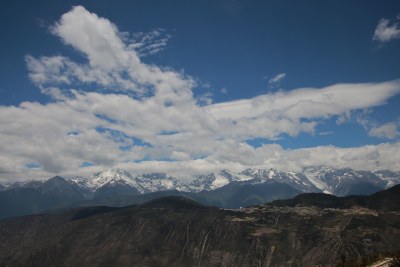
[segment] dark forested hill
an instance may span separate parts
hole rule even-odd
[[[0,221],[0,266],[317,266],[335,265],[344,262],[358,262],[363,265],[375,259],[377,255],[388,255],[400,252],[400,223],[399,186],[365,197],[352,197],[340,198],[318,194],[304,194],[293,199],[237,210],[226,210],[205,206],[183,197],[162,197],[140,205],[129,206],[122,208],[92,207],[75,209],[53,214],[35,215],[8,219]]]

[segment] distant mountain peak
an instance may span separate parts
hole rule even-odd
[[[140,192],[144,191],[137,183],[132,175],[128,172],[124,170],[112,168],[105,171],[96,173],[90,176],[81,178],[79,179],[79,183],[85,186],[92,191],[95,191],[100,188],[106,185],[108,186],[112,185],[121,184],[125,184],[137,189]]]
[[[2,203],[16,203],[15,208],[11,209],[7,216],[28,212],[37,212],[44,210],[76,205],[80,203],[97,203],[118,206],[124,204],[130,204],[157,196],[176,195],[185,196],[203,201],[207,205],[230,208],[260,204],[265,202],[294,196],[303,193],[329,193],[337,196],[356,195],[369,195],[396,184],[400,184],[400,172],[382,171],[378,172],[354,170],[347,168],[337,169],[326,167],[315,167],[296,172],[277,170],[273,168],[265,169],[248,169],[240,172],[224,169],[196,177],[185,182],[165,173],[160,172],[148,173],[134,176],[125,170],[117,169],[110,169],[84,177],[77,177],[66,180],[60,176],[56,176],[44,182],[38,181],[29,181],[16,183],[0,190],[0,197],[7,197]],[[398,199],[393,198],[390,203],[397,203]],[[2,215],[7,214],[0,210],[0,219]]]
[[[350,168],[334,168],[327,166],[311,166],[298,171],[284,171],[273,168],[260,169],[254,168],[249,168],[240,172],[236,172],[228,169],[223,169],[210,173],[197,176],[188,181],[184,182],[163,172],[146,173],[134,176],[127,171],[119,168],[113,168],[84,177],[77,177],[66,180],[60,176],[56,176],[43,183],[42,181],[19,182],[2,189],[3,191],[12,188],[38,188],[49,183],[68,184],[81,188],[85,193],[88,196],[103,187],[112,188],[114,194],[133,191],[142,194],[153,192],[175,190],[189,192],[211,191],[222,187],[234,182],[237,183],[253,185],[274,182],[286,184],[299,191],[304,192],[320,192],[343,196],[350,194],[368,194],[394,185],[400,183],[400,172],[386,171],[366,171],[354,170]]]

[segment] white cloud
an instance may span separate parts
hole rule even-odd
[[[239,100],[217,104],[208,107],[209,112],[219,119],[229,119],[234,120],[242,118],[255,118],[266,115],[271,118],[286,118],[291,121],[295,122],[301,119],[326,118],[336,115],[341,115],[346,114],[352,110],[365,109],[384,104],[386,100],[400,92],[400,80],[379,83],[338,84],[322,88],[302,88],[284,92],[278,92],[271,94],[260,95],[252,99]]]
[[[119,167],[138,173],[154,171],[154,168],[164,170],[172,175],[185,179],[197,174],[203,174],[222,169],[229,169],[235,171],[240,171],[246,168],[268,168],[273,167],[282,170],[298,171],[305,167],[318,166],[327,166],[339,168],[343,168],[347,167],[362,170],[370,170],[385,169],[400,170],[400,164],[398,160],[400,156],[400,142],[392,144],[366,145],[359,147],[341,148],[333,146],[322,146],[310,148],[294,149],[284,149],[280,145],[274,144],[264,145],[256,149],[243,144],[237,148],[238,153],[232,155],[234,160],[224,159],[217,160],[211,157],[205,159],[187,160],[172,162],[149,161],[131,164],[121,164]],[[237,156],[250,157],[249,162],[241,162],[235,159]]]
[[[329,163],[335,166],[351,165],[360,166],[365,160],[364,153],[357,153],[353,160],[333,160],[339,153],[342,158],[350,151],[357,151],[362,148],[357,148],[345,150],[333,147],[324,148],[320,156],[315,156],[322,148],[303,150],[285,150],[278,146],[266,146],[256,149],[246,144],[245,140],[258,137],[273,139],[284,133],[295,135],[301,132],[312,132],[315,126],[321,118],[332,116],[323,113],[325,107],[321,104],[321,115],[304,113],[300,115],[312,121],[303,122],[286,114],[287,106],[274,105],[273,110],[260,113],[242,108],[242,115],[234,114],[229,105],[224,109],[221,103],[202,107],[196,105],[195,101],[168,106],[157,104],[157,96],[139,100],[123,94],[105,94],[93,92],[86,93],[73,91],[73,97],[63,99],[50,104],[42,104],[26,102],[17,107],[0,107],[0,125],[6,125],[0,128],[0,151],[2,177],[20,177],[30,175],[78,174],[89,169],[79,167],[84,161],[97,164],[89,170],[120,166],[133,166],[139,170],[147,168],[153,163],[153,170],[178,172],[178,167],[189,166],[182,173],[196,172],[195,164],[205,164],[200,169],[210,169],[224,166],[233,168],[246,167],[270,167],[283,168],[288,161],[292,163],[286,167],[294,168],[321,163]],[[377,90],[383,94],[392,87],[384,83],[371,86],[369,90]],[[391,158],[379,158],[382,167],[398,168]],[[25,164],[35,163],[41,166],[41,170],[27,170]],[[276,93],[267,97],[274,99],[280,95],[284,104],[287,94]],[[133,163],[146,158],[152,159],[146,163]],[[323,93],[324,89],[313,89],[314,94]],[[330,153],[329,160],[323,161],[324,153]],[[157,162],[164,159],[170,159],[178,162]],[[242,100],[242,102],[251,102],[255,100]],[[146,143],[151,145],[146,147],[140,143]],[[120,146],[129,148],[121,151]],[[232,113],[234,121],[228,116]],[[341,154],[335,150],[347,152]],[[261,107],[267,102],[260,102]],[[371,103],[378,105],[380,101]],[[290,93],[296,95],[296,90]],[[348,109],[354,108],[351,104]]]
[[[52,32],[61,38],[64,42],[85,54],[88,58],[90,65],[107,70],[126,64],[138,64],[140,60],[136,55],[127,53],[125,45],[118,35],[118,31],[116,26],[108,20],[97,16],[96,14],[88,12],[86,9],[81,6],[76,6],[71,11],[64,14],[59,21],[52,28]]]
[[[279,86],[281,81],[286,77],[286,73],[281,73],[279,74],[278,74],[272,78],[268,81],[268,86],[271,88],[275,88]]]
[[[213,94],[211,92],[207,92],[203,94],[202,94],[197,98],[197,102],[201,105],[211,105],[213,101],[212,98]]]
[[[165,49],[169,40],[172,36],[165,31],[167,30],[159,28],[152,31],[144,33],[145,32],[140,32],[132,34],[129,38],[129,33],[123,34],[126,36],[124,41],[130,42],[127,48],[133,49],[137,52],[140,57],[144,57],[158,53]]]
[[[71,46],[87,59],[87,63],[78,63],[61,55],[36,58],[29,55],[26,60],[30,78],[43,92],[54,96],[54,102],[45,104],[25,102],[17,106],[0,106],[0,178],[5,179],[48,177],[55,174],[76,175],[112,167],[119,167],[134,171],[164,171],[182,178],[216,169],[227,168],[238,170],[248,167],[270,167],[296,169],[304,166],[326,164],[339,167],[345,166],[377,168],[377,161],[382,168],[400,169],[398,158],[399,144],[368,146],[344,149],[330,146],[305,149],[286,150],[278,145],[265,145],[256,149],[245,142],[254,138],[278,139],[284,134],[295,136],[303,132],[314,133],[317,125],[332,117],[346,117],[354,111],[367,109],[385,104],[388,99],[400,92],[400,80],[377,83],[353,84],[338,84],[322,88],[303,88],[261,95],[253,98],[215,104],[211,103],[211,95],[203,95],[203,106],[195,98],[192,91],[196,84],[191,77],[171,69],[145,64],[140,59],[139,53],[132,49],[114,24],[79,6],[68,12],[52,27],[52,31],[66,44]],[[81,168],[82,162],[93,162],[95,166]],[[33,169],[25,166],[33,164],[41,167]],[[107,93],[101,89],[108,89]]]
[[[365,130],[368,134],[369,136],[384,139],[394,139],[400,136],[399,127],[399,120],[395,121],[388,122],[383,124],[381,124],[374,120],[370,119],[368,115],[372,112],[370,111],[364,111],[364,112],[358,115],[356,119],[357,123],[361,125]]]
[[[373,40],[383,43],[385,43],[400,38],[400,27],[399,23],[393,23],[391,24],[389,20],[384,18],[378,22],[377,28],[376,28],[373,36]]]
[[[60,56],[35,58],[29,55],[26,58],[32,81],[42,89],[55,83],[59,88],[70,89],[72,80],[75,86],[92,84],[103,89],[121,91],[127,91],[134,93],[137,98],[157,93],[160,102],[165,101],[172,95],[179,95],[182,101],[188,101],[192,96],[192,89],[195,84],[194,80],[182,73],[167,69],[162,69],[156,66],[144,64],[140,59],[138,53],[123,40],[126,34],[119,32],[117,26],[108,20],[88,11],[83,6],[76,6],[62,16],[60,20],[51,28],[51,32],[57,36],[66,44],[71,46],[87,58],[88,64],[76,63],[65,57]],[[149,43],[152,37],[147,34],[143,36]],[[151,36],[155,36],[160,30],[152,33]],[[154,47],[149,50],[161,48]]]
[[[382,125],[374,127],[368,132],[369,135],[375,137],[386,139],[394,139],[398,137],[399,137],[400,133],[398,129],[399,128],[397,123],[395,122],[389,122]]]

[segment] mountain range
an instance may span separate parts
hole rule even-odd
[[[164,173],[152,173],[135,176],[126,171],[118,169],[112,169],[85,177],[75,177],[67,179],[57,176],[45,181],[33,181],[17,182],[13,184],[0,186],[0,218],[37,213],[64,208],[95,205],[120,206],[143,203],[152,199],[163,196],[182,196],[197,201],[202,204],[225,208],[236,208],[260,204],[279,199],[287,199],[302,193],[325,193],[338,196],[357,195],[368,195],[400,183],[400,173],[386,170],[373,172],[348,169],[337,169],[325,167],[315,167],[305,169],[300,172],[279,171],[274,169],[247,169],[241,172],[235,172],[228,170],[221,170],[217,172],[205,175],[200,175],[186,182]]]

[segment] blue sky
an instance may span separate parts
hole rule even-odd
[[[55,174],[74,175],[115,167],[138,171],[164,171],[188,176],[221,168],[299,168],[316,165],[373,169],[382,168],[399,170],[400,102],[400,5],[398,1],[244,1],[235,0],[197,1],[104,1],[44,1],[3,3],[0,12],[2,39],[1,46],[0,113],[0,176],[2,180],[49,176]]]

